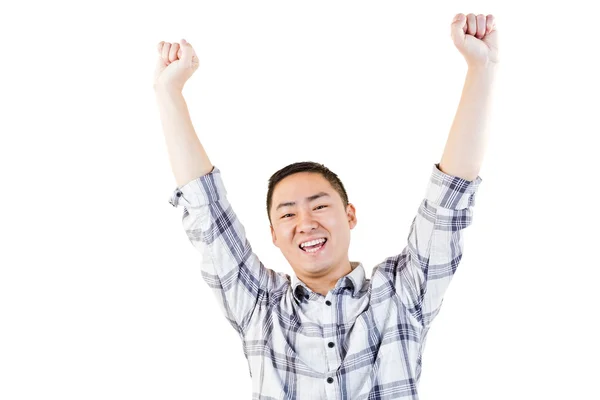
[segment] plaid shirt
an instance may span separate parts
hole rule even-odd
[[[417,399],[422,355],[429,327],[440,309],[444,294],[462,257],[463,243],[462,230],[471,224],[475,195],[482,178],[469,181],[442,173],[435,163],[425,196],[411,225],[406,246],[401,253],[387,258],[373,269],[371,279],[366,279],[362,262],[351,262],[352,271],[340,279],[326,296],[313,292],[296,277],[266,268],[253,252],[243,227],[228,201],[220,170],[216,167],[208,174],[175,189],[169,201],[174,207],[183,206],[183,227],[191,243],[201,254],[202,277],[215,294],[222,312],[240,336],[252,380],[253,400],[306,399],[356,400],[365,399]]]

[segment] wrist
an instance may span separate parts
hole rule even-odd
[[[175,87],[171,85],[167,85],[159,83],[155,83],[153,87],[156,94],[166,94],[170,95],[177,94],[182,94],[182,89],[178,88]]]
[[[468,64],[468,71],[473,73],[488,74],[493,74],[497,71],[498,65],[498,63],[488,61],[487,63],[483,64]]]

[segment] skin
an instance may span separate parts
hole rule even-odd
[[[355,205],[350,204],[345,208],[339,194],[321,174],[306,172],[291,174],[278,183],[273,192],[271,211],[271,232],[274,245],[278,247],[291,266],[298,278],[314,292],[325,296],[335,285],[340,278],[348,274],[351,270],[348,252],[350,241],[350,232],[357,224]],[[312,255],[299,248],[299,244],[314,237],[325,237],[328,241],[319,254]],[[328,194],[310,201],[306,198],[321,192]],[[278,204],[295,201],[296,205],[290,205],[277,209]]]
[[[461,97],[456,114],[451,127],[440,163],[440,170],[449,175],[456,176],[471,181],[475,179],[479,174],[489,139],[489,129],[494,88],[499,60],[499,45],[494,15],[472,14],[464,14],[460,13],[455,16],[451,25],[451,37],[455,46],[464,58],[468,67]]]

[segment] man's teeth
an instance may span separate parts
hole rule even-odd
[[[323,244],[321,245],[320,245],[316,248],[309,249],[305,248],[304,250],[305,252],[309,252],[310,253],[315,252],[319,250],[325,245]]]
[[[324,245],[327,240],[324,238],[320,238],[322,239],[319,239],[307,242],[301,244],[300,247],[303,251],[310,253],[313,253],[319,251]]]
[[[311,246],[316,245],[320,243],[324,243],[326,239],[322,238],[321,239],[317,239],[312,241],[306,242],[301,244],[300,247],[303,248],[307,246]]]

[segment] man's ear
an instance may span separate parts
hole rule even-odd
[[[277,239],[275,231],[272,225],[270,227],[272,238],[273,243],[276,247],[280,247],[277,244]]]
[[[357,222],[356,211],[354,205],[350,203],[348,203],[347,210],[347,215],[350,229],[352,229],[356,226]]]

